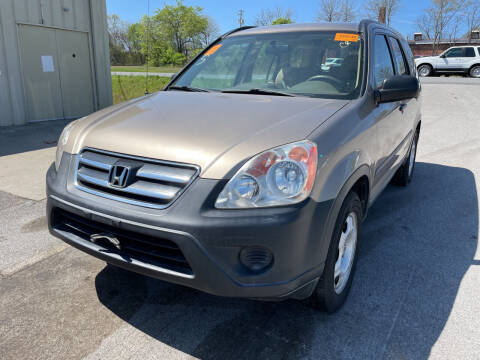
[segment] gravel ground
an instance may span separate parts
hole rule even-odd
[[[117,269],[67,246],[47,233],[44,214],[45,200],[22,198],[0,190],[0,359],[179,359],[195,357],[205,359],[291,359],[296,358],[319,359],[479,359],[480,350],[480,278],[479,219],[480,159],[480,82],[461,78],[422,78],[424,93],[423,121],[414,180],[409,188],[388,187],[371,209],[364,228],[356,277],[349,298],[340,312],[330,316],[315,311],[296,301],[273,303],[220,298]],[[0,130],[0,155],[24,154],[28,149],[10,151]]]

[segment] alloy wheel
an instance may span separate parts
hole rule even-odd
[[[412,175],[415,161],[416,151],[416,141],[414,140],[412,144],[412,145],[409,158],[409,162],[408,173],[409,177]]]
[[[358,235],[358,220],[355,212],[348,213],[348,215],[343,226],[338,248],[337,253],[337,258],[334,269],[334,289],[337,294],[340,294],[344,289],[348,282],[354,261]]]
[[[429,66],[427,65],[422,65],[418,70],[418,72],[421,77],[425,77],[429,76],[431,71]]]
[[[471,77],[478,78],[480,78],[480,66],[477,66],[473,68],[470,72]]]

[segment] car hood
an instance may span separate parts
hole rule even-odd
[[[79,121],[72,130],[66,150],[74,154],[87,147],[138,156],[198,165],[201,169],[201,177],[219,179],[231,176],[230,172],[240,163],[260,152],[280,145],[304,139],[318,126],[346,104],[347,100],[338,100],[301,97],[289,97],[237,94],[180,92],[180,91],[161,92],[100,111]]]

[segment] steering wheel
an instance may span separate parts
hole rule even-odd
[[[336,78],[328,75],[317,75],[308,79],[307,81],[319,81],[317,80],[324,81],[331,83],[333,86],[338,87],[343,85],[343,82]]]

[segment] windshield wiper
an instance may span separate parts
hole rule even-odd
[[[247,94],[264,95],[285,96],[289,96],[293,97],[297,95],[295,95],[288,93],[271,90],[262,89],[256,88],[245,90],[237,89],[223,90],[222,93],[230,93]]]
[[[191,92],[209,92],[208,90],[200,88],[185,86],[177,86],[173,85],[173,86],[168,87],[168,90],[175,90]]]

